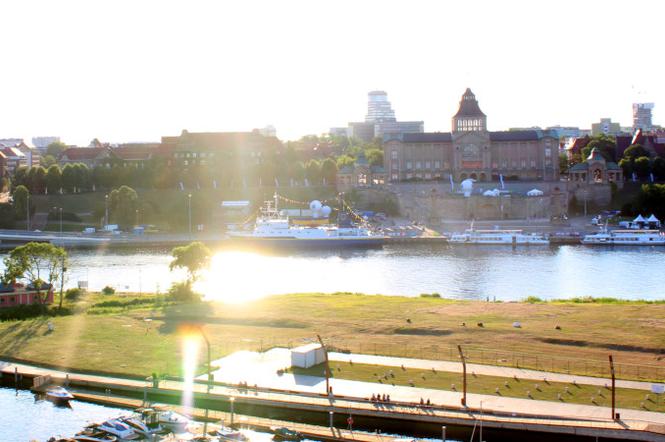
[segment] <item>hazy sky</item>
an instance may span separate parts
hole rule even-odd
[[[399,120],[424,120],[426,131],[450,131],[450,120],[466,87],[471,87],[488,117],[489,129],[499,130],[514,126],[576,125],[585,128],[605,116],[629,126],[633,100],[655,102],[654,123],[665,124],[665,99],[662,18],[665,12],[664,1],[387,1],[140,1],[3,0],[0,4],[0,137],[58,135],[69,143],[87,144],[93,137],[112,142],[158,140],[161,135],[177,135],[183,128],[192,131],[227,131],[274,125],[280,138],[291,139],[364,119],[368,90],[386,89]]]

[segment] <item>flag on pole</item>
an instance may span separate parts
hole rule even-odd
[[[505,187],[504,178],[502,174],[500,174],[499,177],[501,188],[503,190],[505,190]]]
[[[184,191],[184,185],[182,181],[180,183],[179,181],[179,186],[181,191]]]
[[[213,188],[216,189],[217,189],[217,181],[215,180],[213,180]]]
[[[451,192],[452,194],[454,191],[454,183],[452,175],[453,174],[449,175],[450,180]]]
[[[650,173],[650,180],[652,184],[654,181],[654,177],[653,173]]]
[[[632,181],[635,182],[636,182],[637,179],[636,174],[634,171],[632,174]]]
[[[274,186],[279,187],[279,182],[277,177],[274,178],[275,184],[276,185]]]

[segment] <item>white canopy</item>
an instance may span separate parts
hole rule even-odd
[[[644,223],[648,221],[640,214],[640,215],[633,220],[633,223]]]
[[[492,190],[488,190],[484,192],[483,191],[483,196],[493,197],[497,197],[500,195],[500,191],[498,189],[494,189]]]
[[[527,192],[527,195],[530,196],[540,196],[544,195],[544,192],[538,189],[535,188]]]
[[[656,218],[654,214],[651,214],[649,218],[646,219],[647,222],[652,223],[660,223],[660,220],[657,218]]]

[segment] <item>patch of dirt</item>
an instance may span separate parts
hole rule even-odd
[[[570,346],[585,347],[599,348],[611,350],[657,354],[665,354],[665,348],[653,348],[640,346],[591,342],[580,340],[573,340],[553,338],[535,338],[541,342],[549,344]]]
[[[437,329],[415,328],[398,328],[393,330],[393,334],[404,335],[429,336],[446,336],[454,333],[450,330],[444,329]]]

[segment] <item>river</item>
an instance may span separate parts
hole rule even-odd
[[[331,292],[342,291],[411,296],[435,292],[444,297],[464,299],[520,300],[532,295],[545,299],[589,296],[631,299],[663,299],[665,295],[662,285],[662,267],[665,260],[665,247],[625,247],[597,248],[582,246],[531,247],[477,246],[440,247],[418,246],[390,246],[380,250],[333,252],[306,251],[295,253],[276,253],[224,250],[216,251],[209,270],[204,273],[197,287],[208,299],[239,302],[277,294],[297,292]],[[119,291],[149,292],[166,291],[172,282],[184,278],[183,271],[170,272],[168,266],[171,259],[168,250],[130,250],[70,251],[67,287],[75,286],[80,281],[88,281],[90,289],[98,290],[107,285]]]

